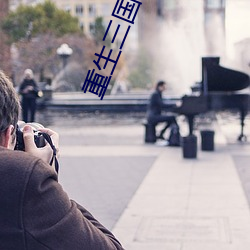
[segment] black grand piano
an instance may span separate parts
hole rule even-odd
[[[241,132],[238,138],[239,141],[247,140],[244,134],[244,121],[249,108],[249,93],[242,93],[242,91],[247,89],[250,83],[250,79],[248,75],[242,72],[226,68],[219,65],[220,57],[202,57],[202,81],[192,88],[194,93],[198,91],[198,94],[194,94],[189,96],[186,95],[182,97],[182,104],[174,110],[174,111],[187,117],[189,125],[189,134],[192,135],[193,131],[194,119],[196,115],[210,111],[235,110],[240,113]]]

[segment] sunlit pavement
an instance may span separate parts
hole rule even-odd
[[[167,147],[156,145],[145,145],[143,141],[144,129],[141,124],[129,124],[123,125],[118,122],[116,125],[81,125],[80,120],[77,126],[51,125],[61,134],[60,163],[60,170],[59,181],[70,196],[88,209],[105,225],[111,229],[126,249],[137,250],[143,249],[196,250],[244,250],[250,248],[250,216],[248,203],[244,190],[249,191],[250,175],[246,165],[250,159],[250,144],[236,142],[239,131],[238,121],[227,121],[219,119],[219,123],[214,123],[213,128],[215,132],[215,152],[209,152],[201,151],[199,134],[196,130],[199,141],[197,159],[183,159],[181,148]],[[246,134],[250,136],[250,131],[247,125]],[[181,133],[186,133],[185,127]]]

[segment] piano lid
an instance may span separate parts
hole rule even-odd
[[[219,62],[220,58],[218,57],[202,57],[202,80],[201,84],[202,90],[205,93],[212,91],[225,91],[223,92],[232,91],[236,91],[241,90],[247,88],[250,84],[250,80],[249,75],[246,74],[242,72],[226,68],[219,65]]]

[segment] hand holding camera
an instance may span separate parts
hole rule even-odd
[[[45,128],[40,124],[36,123],[29,123],[27,124],[23,123],[19,123],[16,133],[16,143],[15,150],[21,150],[31,154],[42,159],[43,160],[48,163],[51,164],[53,159],[58,151],[58,147],[59,137],[57,133],[49,129]]]
[[[41,132],[40,132],[37,130],[44,127],[40,124],[36,123],[29,123],[26,125],[30,126],[34,133],[34,140],[36,147],[40,148],[45,146],[46,144],[45,140]],[[16,143],[15,150],[26,151],[25,149],[25,145],[23,137],[23,131],[26,124],[23,122],[19,122],[16,132]],[[25,128],[28,129],[29,131],[29,128]]]

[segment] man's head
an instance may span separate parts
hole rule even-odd
[[[13,149],[15,145],[15,132],[17,124],[19,114],[20,106],[19,99],[14,88],[12,83],[6,75],[1,71],[0,72],[0,146],[3,146],[7,148]]]
[[[156,86],[156,90],[161,91],[159,92],[163,92],[166,88],[166,82],[162,81],[159,81]]]

